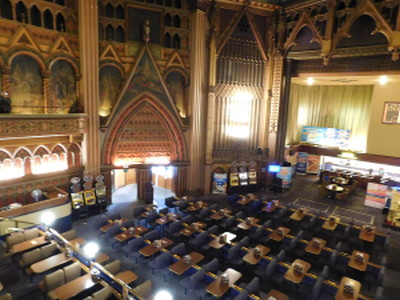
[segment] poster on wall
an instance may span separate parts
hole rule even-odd
[[[287,188],[289,188],[291,183],[292,173],[292,167],[281,167],[280,171],[277,175],[277,177],[282,179],[282,187]]]
[[[227,194],[227,182],[228,180],[227,173],[214,173],[213,176],[213,181],[212,194]]]
[[[324,146],[336,147],[343,148],[348,148],[350,137],[351,130],[332,128],[317,127],[307,126],[303,126],[301,136],[301,142],[306,143],[316,144]]]
[[[318,174],[320,169],[320,155],[318,155],[308,154],[307,158],[307,162],[306,173],[309,174]]]
[[[239,177],[237,172],[234,172],[230,173],[230,185],[231,187],[238,186],[239,184]]]
[[[297,161],[296,170],[297,174],[302,174],[302,175],[306,174],[307,166],[307,159],[308,153],[306,152],[298,152]]]
[[[376,183],[369,182],[367,186],[367,189],[365,199],[365,205],[368,206],[381,209],[384,207],[385,203],[385,198],[387,197],[388,193],[391,193],[386,185],[384,185]]]

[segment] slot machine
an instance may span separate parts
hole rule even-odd
[[[88,175],[84,177],[85,184],[84,182],[84,189],[83,193],[84,197],[85,205],[90,206],[92,206],[96,204],[95,189],[94,191],[93,184],[93,177],[89,175]]]
[[[248,176],[249,178],[249,185],[257,185],[257,163],[254,161],[250,161],[249,166]]]
[[[70,189],[71,204],[73,208],[74,209],[78,209],[83,206],[84,206],[83,194],[81,190],[80,183],[80,178],[78,177],[72,177],[70,181],[71,184]]]
[[[96,178],[95,189],[95,193],[98,200],[106,197],[106,188],[104,182],[104,176],[102,175],[98,175]]]
[[[236,162],[233,162],[232,165],[231,169],[230,167],[229,182],[230,186],[233,187],[239,186],[239,176],[237,164]]]
[[[240,186],[247,186],[249,183],[249,178],[248,173],[247,162],[243,161],[240,163],[239,174],[239,182]]]

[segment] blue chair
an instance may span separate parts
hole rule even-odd
[[[135,252],[139,251],[142,248],[147,245],[142,236],[129,241],[126,245],[122,247],[122,251],[123,251],[126,257],[128,257]]]
[[[250,238],[247,236],[243,237],[239,242],[238,240],[238,244],[241,246],[239,247],[246,247],[248,246],[250,242]]]
[[[190,292],[196,293],[196,291],[204,291],[207,285],[207,283],[205,283],[206,271],[205,273],[204,269],[200,269],[195,273],[190,276],[187,277],[180,281],[180,283],[184,288],[184,292],[186,296]]]
[[[152,227],[156,227],[158,225],[155,221],[159,218],[157,211],[153,211],[145,218],[145,222],[146,226],[152,228]]]
[[[228,201],[229,205],[233,206],[237,206],[238,205],[237,202],[240,198],[239,194],[235,193],[236,194],[233,194],[228,197]]]
[[[312,289],[311,294],[310,296],[312,300],[319,300],[319,297],[322,289],[322,285],[324,280],[324,278],[320,276],[318,276],[316,281]]]
[[[262,265],[258,266],[255,272],[256,275],[264,280],[269,280],[276,269],[278,264],[278,260],[275,258],[274,258],[266,265]]]
[[[167,227],[165,231],[167,237],[168,237],[175,241],[179,239],[181,236],[180,231],[183,227],[182,223],[179,221],[175,221],[177,222],[174,222]]]
[[[156,271],[163,276],[163,280],[166,281],[166,276],[169,272],[169,267],[173,262],[172,256],[171,252],[167,251],[156,257],[152,260],[150,261],[148,265],[151,269],[152,271],[152,275],[154,275]]]
[[[182,223],[186,223],[189,224],[195,222],[195,220],[194,216],[190,215],[188,215],[186,216],[181,219]]]
[[[159,214],[165,215],[169,213],[169,208],[167,207],[164,208],[159,210]]]
[[[258,277],[254,277],[244,288],[249,294],[258,294],[258,292],[260,285],[260,279]]]
[[[146,209],[144,206],[138,206],[133,209],[133,216],[136,221],[137,219],[137,224],[139,225],[141,221],[145,219],[146,218],[140,215],[147,210]]]
[[[135,220],[133,219],[129,219],[131,220],[128,220],[122,223],[121,226],[122,227],[126,228],[135,227]]]
[[[115,224],[115,225],[108,229],[105,234],[105,240],[106,244],[110,244],[111,246],[115,245],[113,244],[119,242],[114,239],[114,236],[121,232],[121,229],[119,225]]]
[[[235,244],[229,249],[226,255],[226,260],[225,260],[227,264],[242,265],[244,262],[241,256],[240,257],[240,252],[241,248],[239,244]]]
[[[109,220],[114,220],[121,219],[121,214],[119,213],[113,213],[112,215],[111,213],[108,217]]]
[[[207,232],[203,231],[205,232],[202,232],[195,237],[190,240],[188,246],[189,244],[189,248],[194,251],[201,249],[201,248],[204,244],[208,243],[209,236]]]
[[[177,245],[172,248],[170,252],[172,253],[170,254],[174,254],[178,255],[182,257],[186,252],[186,247],[185,243],[181,243]]]
[[[156,230],[155,229],[153,230],[148,232],[143,235],[143,238],[146,240],[154,241],[155,240],[161,238],[160,233]]]
[[[218,259],[216,258],[214,258],[206,264],[201,266],[203,268],[205,272],[217,273],[220,264]]]
[[[257,201],[252,201],[248,206],[247,210],[252,213],[259,213],[263,210],[261,210],[262,204],[263,204],[261,200],[255,200]]]

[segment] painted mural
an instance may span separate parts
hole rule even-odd
[[[121,73],[114,67],[110,66],[106,66],[101,68],[100,73],[100,98],[99,115],[103,117],[109,116],[117,100],[122,87],[122,83],[123,79]]]
[[[50,86],[49,101],[49,113],[60,114],[67,114],[70,110],[71,106],[75,105],[76,99],[75,78],[75,73],[73,69],[70,64],[64,61],[56,61],[51,68]]]
[[[20,114],[39,114],[45,112],[45,105],[43,95],[43,85],[39,65],[34,59],[26,55],[19,55],[14,58],[11,65],[11,74],[10,78],[11,90],[11,98],[12,112]]]
[[[185,118],[187,114],[187,106],[185,98],[185,78],[180,74],[176,72],[172,72],[166,77],[166,82],[172,98],[173,98],[178,111],[180,116],[183,118]]]

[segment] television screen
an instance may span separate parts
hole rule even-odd
[[[279,173],[281,168],[281,166],[279,165],[269,165],[268,167],[268,171],[272,173]]]

